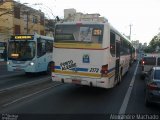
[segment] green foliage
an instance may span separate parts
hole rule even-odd
[[[148,53],[155,52],[156,52],[156,49],[158,45],[160,48],[160,37],[159,39],[157,35],[153,37],[149,44],[149,46],[147,46],[144,50],[144,52]],[[159,51],[158,50],[158,52],[159,52]]]

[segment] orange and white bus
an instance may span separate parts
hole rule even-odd
[[[131,50],[132,46],[128,39],[115,29],[107,22],[93,21],[80,21],[78,22],[69,22],[57,23],[55,29],[55,41],[53,49],[53,57],[54,65],[52,68],[52,81],[58,81],[64,83],[69,83],[83,85],[98,87],[107,88],[111,88],[122,81],[122,77],[129,69],[130,62],[131,56]]]

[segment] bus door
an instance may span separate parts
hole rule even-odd
[[[115,70],[115,83],[117,80],[117,83],[119,79],[119,75],[120,61],[120,41],[116,40],[116,57]]]
[[[46,44],[45,40],[44,40],[40,38],[38,38],[37,43],[37,59],[38,57],[37,61],[36,61],[38,66],[37,67],[38,70],[41,71],[45,71],[46,70],[47,62],[45,54],[46,54],[46,45],[44,44]]]

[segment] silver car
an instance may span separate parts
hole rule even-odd
[[[148,106],[152,103],[160,103],[160,67],[153,67],[148,73],[145,78],[146,85],[145,94],[146,92],[145,97],[145,105]]]
[[[147,74],[152,68],[152,67],[156,66],[160,66],[160,57],[156,56],[147,56],[143,57],[143,59],[141,61],[141,79],[144,79]]]

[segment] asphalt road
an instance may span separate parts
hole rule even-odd
[[[134,86],[132,92],[128,106],[126,111],[128,111],[125,113],[130,113],[135,114],[133,113],[149,114],[159,114],[160,112],[160,105],[156,104],[154,104],[150,107],[149,108],[145,106],[144,102],[145,100],[145,85],[144,80],[140,79],[140,65],[136,75],[135,80]]]
[[[6,62],[0,62],[0,75],[2,75],[6,73],[7,71],[7,69]]]
[[[16,74],[20,75],[18,74],[24,74],[24,72],[9,72],[7,69],[7,63],[5,62],[0,61],[0,78],[1,76],[0,81],[2,78],[3,77],[7,77],[11,75],[18,75]]]
[[[125,98],[127,92],[134,75],[137,64],[138,63],[134,63],[130,69],[130,71],[123,77],[123,81],[118,85],[115,87],[111,89],[93,88],[85,86],[80,86],[69,84],[64,84],[59,86],[55,86],[45,90],[44,91],[34,95],[27,98],[13,103],[8,106],[2,110],[0,111],[1,113],[24,114],[57,114],[64,115],[68,114],[72,115],[77,114],[87,114],[85,115],[94,114],[99,114],[103,115],[110,114],[117,114],[119,113]],[[144,81],[140,79],[140,67],[138,67],[137,72],[134,83],[128,103],[127,105],[126,103],[126,109],[125,113],[128,114],[128,113],[133,114],[139,114],[143,113],[146,114],[150,113],[154,114],[159,113],[160,109],[160,105],[154,105],[149,108],[145,107],[144,102]]]

